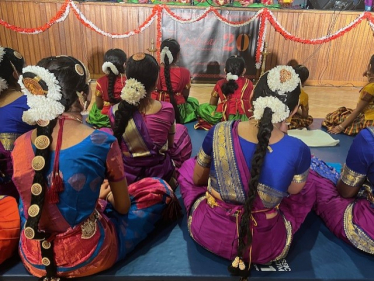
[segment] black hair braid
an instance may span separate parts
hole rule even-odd
[[[179,109],[178,109],[171,83],[170,72],[170,66],[169,59],[166,55],[164,61],[164,73],[169,96],[170,97],[170,101],[173,106],[175,113],[176,124],[177,123],[181,123],[181,119]]]
[[[122,140],[121,138],[127,127],[129,120],[132,118],[135,111],[138,110],[138,106],[132,105],[127,102],[123,100],[118,104],[118,109],[115,113],[115,123],[113,131],[114,135],[117,139],[120,144]]]
[[[245,63],[244,58],[243,58],[239,56],[230,56],[226,61],[225,67],[226,73],[230,73],[233,75],[241,76],[244,71],[245,67]],[[227,96],[234,93],[238,88],[238,84],[237,84],[236,80],[230,79],[230,80],[224,83],[221,87],[222,93],[226,96]]]
[[[226,96],[227,96],[234,93],[238,88],[238,85],[236,81],[232,79],[231,79],[225,83],[221,86],[222,93]]]
[[[50,156],[50,151],[49,146],[46,148],[41,150],[36,148],[35,156],[42,156],[46,162],[42,170],[36,171],[34,175],[33,184],[37,183],[42,186],[42,192],[40,196],[32,196],[30,206],[36,204],[39,206],[40,210],[37,216],[33,219],[27,221],[27,225],[36,230],[37,230],[43,207],[46,195],[48,183],[44,175],[49,166]],[[52,132],[57,122],[56,123],[56,119],[51,121],[48,125],[44,127],[37,125],[37,137],[43,135],[47,136],[52,144],[52,140],[53,142],[52,136]]]
[[[273,112],[269,107],[265,108],[263,116],[259,122],[258,134],[257,135],[258,143],[253,157],[251,163],[251,178],[249,182],[249,190],[244,206],[244,212],[243,212],[240,224],[239,231],[238,256],[242,257],[245,249],[247,245],[251,245],[252,241],[252,234],[249,230],[250,226],[251,214],[252,209],[254,200],[256,197],[258,184],[266,154],[268,145],[272,130],[273,130],[272,118]]]
[[[115,75],[111,70],[109,70],[110,72],[108,76],[108,94],[110,103],[115,104],[121,101],[121,99],[116,99],[114,96],[114,86],[116,79],[118,76],[119,75]]]

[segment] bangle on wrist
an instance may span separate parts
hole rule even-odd
[[[341,130],[345,130],[345,129],[340,123],[338,126]]]
[[[110,195],[112,195],[112,191],[111,191],[107,194],[106,199],[107,202],[108,200]]]

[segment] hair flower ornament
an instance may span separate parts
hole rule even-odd
[[[238,80],[239,76],[238,78],[238,75],[231,74],[231,72],[230,72],[226,74],[226,79],[227,81],[232,80]]]
[[[108,68],[116,75],[120,74],[119,73],[119,72],[116,66],[111,62],[104,62],[102,66],[102,71],[107,75],[111,74],[110,73],[110,70],[109,72]]]
[[[165,46],[162,50],[160,54],[160,57],[161,63],[165,63],[165,54],[168,58],[169,62],[169,64],[173,62],[173,57],[169,49],[169,47]]]
[[[6,80],[0,77],[0,93],[4,90],[8,88],[8,84],[7,84]],[[4,48],[0,46],[0,63],[1,63],[5,54],[5,50]]]
[[[253,115],[255,120],[260,120],[262,117],[264,113],[265,108],[267,108],[267,107],[271,109],[273,113],[272,118],[272,124],[281,122],[285,120],[289,117],[290,113],[288,107],[277,98],[272,96],[268,96],[266,97],[260,97],[256,99],[253,103]]]
[[[143,84],[135,79],[133,78],[129,78],[131,79],[127,79],[125,83],[126,83],[121,92],[121,96],[122,100],[123,100],[129,103],[129,104],[137,106],[139,104],[140,100],[144,98],[145,97],[147,93]]]
[[[270,70],[268,73],[267,79],[267,83],[271,91],[276,92],[281,95],[284,95],[285,93],[293,91],[300,83],[300,80],[298,74],[296,74],[295,70],[290,66],[277,66]]]
[[[63,113],[65,109],[64,105],[62,105],[60,101],[62,96],[59,83],[54,74],[53,74],[46,69],[38,66],[28,66],[23,69],[23,75],[21,75],[18,81],[21,87],[22,91],[27,97],[27,104],[31,108],[23,113],[22,120],[28,124],[33,125],[38,121],[42,120],[47,121],[53,120]]]

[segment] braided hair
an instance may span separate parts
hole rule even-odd
[[[30,205],[28,212],[29,216],[24,229],[25,235],[28,239],[36,239],[40,240],[43,259],[47,259],[46,267],[47,277],[54,277],[56,273],[56,267],[54,259],[53,247],[50,246],[52,242],[47,241],[49,233],[40,232],[38,227],[46,195],[49,197],[51,188],[47,188],[50,184],[44,175],[48,169],[50,160],[50,151],[49,147],[52,142],[52,133],[57,121],[57,117],[52,120],[39,120],[37,123],[37,137],[35,141],[36,150],[34,159],[40,158],[44,159],[44,168],[42,164],[41,169],[35,169],[33,160],[33,166],[35,173],[31,190],[32,193]],[[72,57],[63,56],[45,58],[38,62],[37,66],[45,69],[52,74],[57,81],[61,92],[61,98],[58,102],[63,106],[66,112],[78,99],[77,92],[83,92],[87,95],[89,90],[88,81],[88,74],[84,65],[78,60]],[[26,90],[32,94],[36,86],[40,89],[49,94],[48,83],[36,73],[26,67],[21,80]],[[34,85],[29,88],[25,81],[29,80],[34,80]],[[42,145],[37,145],[38,138],[43,140]],[[36,211],[31,217],[30,212],[34,212]]]
[[[158,78],[159,72],[159,66],[155,58],[148,54],[140,53],[134,55],[130,57],[127,63],[126,70],[126,75],[128,80],[132,78],[143,84],[148,96],[154,89]],[[118,109],[115,113],[114,135],[120,143],[123,134],[125,131],[129,121],[133,116],[134,112],[139,109],[139,105],[135,105],[131,104],[124,100],[123,100],[118,104]]]
[[[257,188],[259,181],[269,142],[273,128],[272,119],[273,111],[268,107],[266,107],[262,117],[259,121],[257,137],[258,141],[251,163],[251,178],[248,184],[249,190],[244,205],[244,212],[243,212],[239,228],[238,256],[242,258],[245,248],[252,244],[252,234],[250,230],[250,221],[253,204],[257,193]],[[260,79],[255,87],[252,102],[256,100],[257,98],[271,96],[275,97],[285,104],[291,113],[298,104],[299,97],[301,90],[299,85],[292,91],[280,96],[277,92],[273,92],[268,86],[267,81],[268,72],[266,72]]]
[[[181,123],[181,118],[180,114],[175,98],[175,94],[172,87],[171,83],[170,72],[170,66],[174,61],[175,63],[176,59],[180,52],[180,46],[178,42],[174,39],[169,38],[164,40],[161,45],[161,50],[165,49],[164,48],[164,47],[168,47],[173,57],[173,61],[169,61],[169,60],[168,56],[165,56],[164,61],[164,72],[167,89],[170,99],[170,101],[173,106],[175,113],[176,124],[177,123]]]
[[[225,67],[226,73],[230,73],[233,75],[241,76],[245,68],[245,63],[244,58],[243,58],[239,56],[231,56],[231,57],[227,59]],[[222,92],[225,96],[227,96],[234,93],[238,88],[238,85],[236,81],[237,80],[231,79],[230,80],[222,84],[221,88]]]
[[[12,75],[15,71],[19,74],[22,73],[22,69],[25,65],[25,61],[22,55],[18,52],[17,51],[10,48],[4,47],[6,48],[3,48],[4,53],[2,59],[0,63],[0,78],[4,79],[8,85],[8,86],[17,87],[18,89],[17,79]],[[1,89],[0,92],[1,94]]]
[[[127,56],[125,52],[123,50],[119,49],[110,49],[105,53],[104,58],[104,63],[107,62],[111,62],[117,69],[118,70],[118,74],[113,73],[112,69],[109,67],[105,70],[109,71],[108,78],[108,94],[110,103],[115,104],[121,101],[119,100],[121,99],[116,99],[114,96],[114,87],[115,81],[118,76],[122,74],[124,74],[125,70],[124,64],[125,64],[127,60]]]

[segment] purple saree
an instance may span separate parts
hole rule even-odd
[[[186,160],[191,156],[192,150],[192,144],[186,127],[180,124],[174,125],[174,114],[167,114],[174,111],[171,104],[162,103],[162,109],[158,113],[144,116],[137,111],[134,113],[133,118],[129,120],[126,130],[122,136],[121,149],[123,153],[123,160],[125,168],[127,181],[130,184],[146,177],[158,177],[163,179],[168,182],[171,186],[175,186],[176,178],[176,169]],[[110,120],[114,125],[114,116],[118,106],[114,105],[110,112]],[[168,147],[168,134],[174,134],[174,141],[172,149]]]
[[[231,122],[224,122],[216,126],[213,142],[213,150],[211,158],[201,150],[197,158],[186,161],[180,169],[179,181],[182,195],[188,216],[188,227],[191,237],[199,244],[208,250],[227,259],[233,259],[237,253],[238,226],[243,212],[243,203],[247,194],[250,175],[249,169],[241,147],[237,131],[237,122],[220,132],[220,129]],[[259,186],[257,195],[252,210],[252,219],[251,228],[253,232],[253,239],[251,253],[251,262],[261,264],[280,259],[286,256],[291,243],[293,234],[297,231],[315,202],[315,196],[314,181],[308,181],[302,191],[298,194],[288,196],[273,189],[266,190]],[[196,162],[203,167],[211,167],[208,186],[196,186],[193,182],[193,175]],[[306,181],[307,171],[301,175],[293,175],[294,181],[297,176],[300,181]],[[222,200],[215,199],[210,192],[212,188],[220,194]],[[244,254],[244,260],[249,261],[249,248]],[[221,147],[214,151],[215,145]],[[214,164],[216,171],[211,169]],[[310,176],[315,176],[313,171]]]

